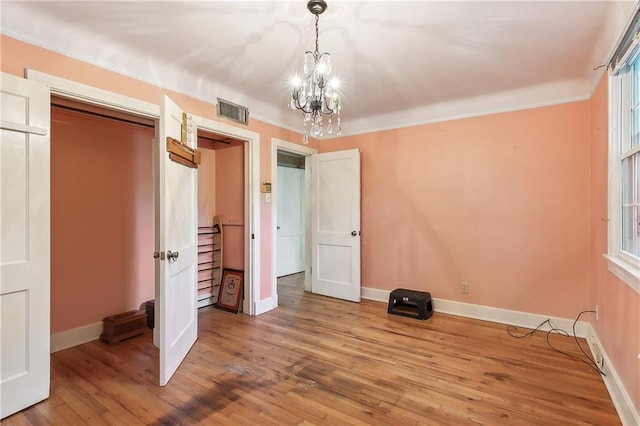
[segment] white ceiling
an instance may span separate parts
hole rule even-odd
[[[465,1],[368,1],[328,0],[328,9],[320,18],[320,50],[331,52],[333,69],[343,82],[343,128],[346,135],[451,118],[587,98],[601,74],[592,69],[606,60],[635,7],[635,1]],[[300,131],[302,115],[288,109],[288,79],[302,64],[302,52],[314,48],[313,17],[306,9],[306,1],[130,1],[16,2],[1,0],[1,33],[214,103],[217,96],[248,107],[252,117]]]

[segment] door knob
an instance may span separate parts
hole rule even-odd
[[[167,250],[167,258],[170,263],[176,262],[179,256],[179,251],[173,252],[169,250],[168,252]]]
[[[351,235],[355,237],[356,236],[358,235],[358,232],[354,230],[354,231],[351,232]]]

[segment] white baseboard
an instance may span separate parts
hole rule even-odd
[[[103,323],[101,322],[91,324],[51,335],[51,341],[50,352],[53,353],[98,339],[103,330]]]
[[[51,335],[50,353],[54,353],[66,349],[95,340],[99,339],[103,329],[103,322],[98,322]],[[256,316],[267,312],[277,307],[277,295],[272,297],[256,302]],[[212,298],[207,298],[198,301],[198,308],[205,306],[210,303]]]
[[[589,327],[587,340],[593,356],[593,359],[597,359],[599,353],[603,357],[604,361],[602,369],[606,375],[602,377],[619,416],[624,426],[635,426],[640,425],[640,414],[634,405],[621,380],[603,347],[593,327],[589,323]]]
[[[434,311],[449,314],[521,327],[533,329],[548,319],[555,328],[561,329],[573,335],[573,329],[574,319],[570,319],[517,311],[482,305],[478,305],[461,302],[433,298],[433,305]],[[577,321],[575,332],[577,337],[587,338],[588,334],[589,323],[585,321]],[[549,326],[545,324],[540,330],[545,331],[550,330]]]
[[[562,329],[572,334],[572,328],[574,320],[505,309],[488,306],[471,304],[467,303],[442,299],[432,298],[434,311],[437,312],[505,324],[529,328],[533,329],[546,320],[550,319],[554,327]],[[365,299],[388,303],[389,295],[391,291],[362,287],[362,298]],[[584,321],[579,321],[576,325],[576,336],[586,338],[588,334],[589,323]],[[550,329],[546,325],[539,330],[546,331]]]
[[[361,287],[361,298],[364,299],[388,303],[389,296],[391,291],[387,290],[383,290],[374,288]]]
[[[255,302],[255,314],[256,316],[267,312],[274,309],[278,306],[278,298],[276,294],[274,296],[261,300]]]
[[[545,320],[550,319],[554,327],[559,328],[571,333],[574,320],[564,318],[554,317],[481,305],[477,305],[442,299],[433,298],[433,308],[435,312],[455,315],[533,329]],[[576,335],[587,340],[595,360],[598,352],[604,357],[604,370],[607,375],[602,377],[605,384],[623,425],[635,426],[640,425],[640,416],[603,348],[590,322],[579,321],[576,325]],[[362,298],[387,303],[391,291],[362,287]],[[550,327],[545,327],[540,329],[546,331]]]
[[[208,297],[206,297],[197,300],[197,305],[196,305],[198,309],[201,308],[212,305],[215,303],[215,298],[212,296]]]

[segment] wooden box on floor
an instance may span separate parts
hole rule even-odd
[[[134,310],[123,313],[107,317],[103,319],[103,332],[100,337],[104,341],[111,343],[118,342],[128,338],[143,334],[145,332],[147,316],[146,312],[139,310]]]

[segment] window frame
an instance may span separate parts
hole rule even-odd
[[[622,159],[637,151],[638,147],[622,152],[623,146],[622,140],[626,137],[630,137],[631,127],[631,112],[625,113],[624,108],[630,105],[632,96],[631,89],[631,81],[634,73],[619,73],[620,70],[636,61],[640,61],[640,43],[636,42],[628,48],[626,56],[609,75],[609,169],[609,203],[608,252],[605,256],[608,262],[608,269],[635,291],[640,294],[640,257],[626,251],[622,250],[622,235],[623,229],[622,206],[623,189],[622,182]]]

